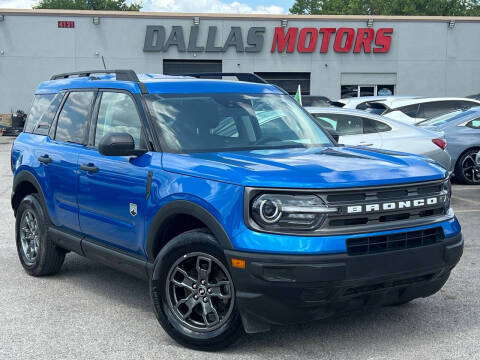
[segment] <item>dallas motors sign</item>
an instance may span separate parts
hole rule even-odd
[[[275,27],[273,34],[273,38],[270,49],[271,53],[327,53],[332,50],[337,53],[386,53],[390,50],[393,32],[393,28],[374,28],[326,27],[317,28],[313,27],[300,28],[296,27]],[[209,26],[206,41],[200,43],[199,39],[200,27],[196,25],[191,27],[186,35],[182,26],[173,26],[168,33],[164,26],[147,26],[144,47],[144,52],[165,52],[172,48],[176,48],[178,52],[207,53],[223,53],[232,47],[239,53],[258,53],[263,50],[267,31],[266,27],[251,27],[244,33],[240,27],[232,26],[229,33],[224,42],[220,44],[217,26]]]

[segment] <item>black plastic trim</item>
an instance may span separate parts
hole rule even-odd
[[[199,205],[190,201],[182,200],[177,200],[164,205],[157,213],[153,219],[147,237],[146,250],[148,258],[152,262],[155,258],[154,249],[157,239],[157,235],[170,217],[183,214],[193,216],[205,224],[224,249],[233,249],[232,244],[228,236],[223,227],[215,217],[209,212]]]
[[[127,70],[118,70],[120,69],[113,70],[109,70],[106,69],[102,70],[89,70],[74,72],[65,73],[53,75],[50,80],[66,79],[72,77],[89,77],[95,74],[115,74],[117,81],[128,81],[135,82],[138,86],[143,94],[148,94],[148,90],[145,85],[145,84],[140,81],[135,71],[129,69]]]
[[[14,201],[15,191],[19,185],[23,182],[27,182],[31,183],[36,190],[39,195],[40,195],[42,202],[44,202],[44,195],[43,190],[41,186],[36,178],[31,172],[26,170],[22,170],[15,176],[13,182],[12,186],[11,205],[13,210],[15,210],[13,199]],[[48,212],[47,215],[48,217]]]
[[[70,233],[60,229],[54,226],[50,226],[48,230],[48,235],[56,245],[64,249],[75,252],[80,255],[103,264],[110,267],[144,280],[148,280],[149,276],[147,270],[147,263],[145,258],[117,248],[103,244],[94,240],[81,235]]]
[[[458,233],[442,242],[427,246],[382,253],[354,256],[350,256],[345,253],[337,254],[299,255],[255,253],[227,250],[225,252],[236,290],[237,305],[241,314],[245,329],[249,333],[268,330],[272,324],[278,325],[305,322],[328,317],[337,314],[402,302],[434,294],[445,284],[452,270],[461,258],[464,244],[462,234]],[[244,259],[247,265],[244,269],[232,268],[230,258]]]

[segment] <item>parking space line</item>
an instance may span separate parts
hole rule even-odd
[[[454,210],[455,213],[463,213],[476,212],[480,212],[480,209],[463,209],[465,210],[461,209],[463,210]]]
[[[458,200],[472,203],[476,205],[480,205],[480,202],[478,200],[474,200],[466,198],[460,197],[456,195],[452,195],[451,197]]]

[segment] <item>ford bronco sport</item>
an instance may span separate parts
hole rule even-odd
[[[39,276],[58,273],[69,250],[149,281],[155,315],[165,331],[179,343],[198,349],[219,349],[235,341],[243,333],[265,332],[273,325],[303,322],[370,307],[401,304],[439,292],[462,255],[463,243],[460,226],[451,208],[449,174],[439,165],[420,156],[339,145],[287,94],[273,85],[257,82],[146,74],[138,75],[129,69],[60,74],[39,85],[23,132],[12,147],[11,165],[14,175],[12,205],[16,218],[16,243],[21,264],[30,275]]]

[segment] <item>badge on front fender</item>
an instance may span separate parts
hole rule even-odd
[[[138,212],[137,211],[137,204],[131,203],[129,204],[130,210],[130,214],[134,217],[136,216]]]

